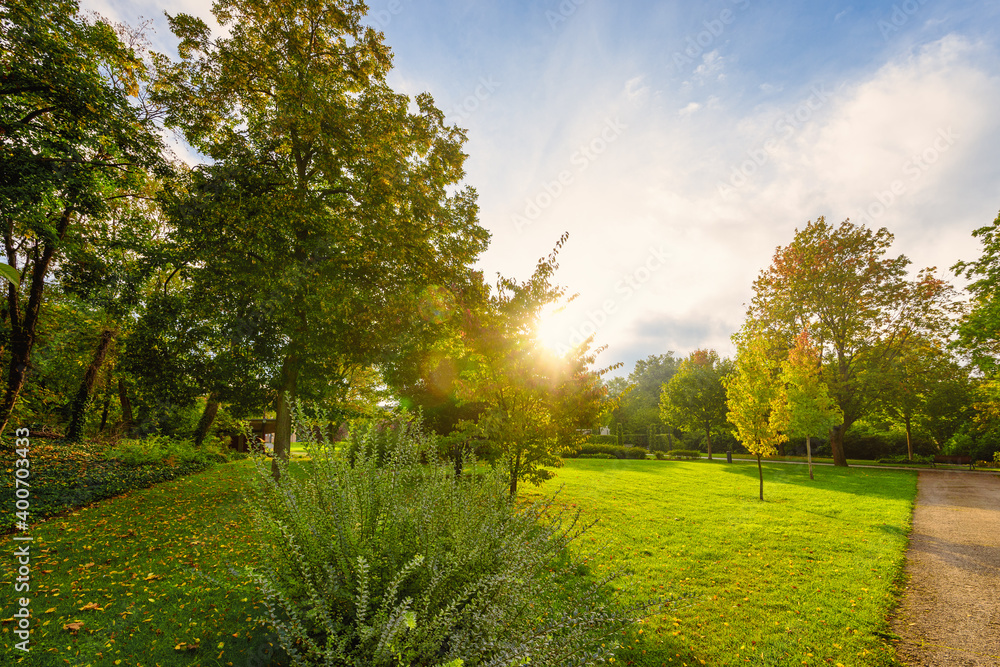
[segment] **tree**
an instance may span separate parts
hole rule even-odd
[[[791,244],[777,249],[771,266],[754,282],[754,295],[747,318],[761,323],[770,336],[782,341],[789,349],[796,334],[807,327],[815,338],[823,359],[824,379],[844,416],[843,423],[834,427],[831,445],[835,465],[847,466],[843,445],[844,433],[860,418],[873,409],[878,377],[913,335],[939,335],[949,329],[952,288],[936,276],[934,267],[921,270],[912,281],[906,277],[910,260],[903,255],[891,259],[886,256],[894,237],[884,228],[874,231],[845,221],[835,228],[821,217],[796,233]]]
[[[205,22],[184,14],[167,18],[179,40],[179,64],[163,63],[162,99],[168,106],[167,124],[182,129],[191,145],[214,161],[196,169],[164,198],[174,224],[179,276],[239,313],[231,332],[239,342],[275,335],[282,342],[276,372],[269,381],[277,396],[275,458],[288,458],[292,403],[391,355],[417,313],[421,291],[431,285],[448,285],[485,247],[489,234],[478,225],[474,190],[451,190],[462,178],[464,132],[444,125],[444,117],[427,93],[412,100],[391,90],[386,81],[392,57],[380,34],[363,25],[365,4],[349,0],[318,0],[314,2],[221,0],[213,5],[214,15],[230,36],[213,39]]]
[[[660,404],[661,417],[666,423],[690,430],[702,430],[705,434],[709,460],[713,459],[711,432],[726,423],[726,391],[722,379],[732,371],[732,363],[727,359],[721,359],[715,350],[696,350],[680,363],[678,370],[668,382],[662,385]]]
[[[601,349],[590,351],[590,338],[559,357],[541,345],[535,334],[540,314],[546,306],[563,298],[565,289],[551,284],[551,278],[558,266],[556,261],[559,250],[568,237],[564,234],[551,254],[539,261],[531,278],[522,284],[512,279],[500,278],[483,311],[479,313],[469,341],[475,368],[464,375],[461,394],[467,402],[481,405],[476,425],[480,435],[488,442],[495,458],[506,470],[511,497],[516,495],[520,480],[536,484],[552,477],[551,467],[562,466],[560,453],[576,446],[583,439],[578,430],[590,425],[600,409],[605,392],[600,377],[617,366],[595,371],[588,369]]]
[[[806,438],[808,463],[810,479],[814,479],[811,455],[811,436],[826,434],[837,424],[843,423],[843,417],[820,377],[820,353],[811,340],[807,330],[803,330],[796,339],[796,345],[789,350],[787,359],[781,363],[780,384],[773,408],[775,425],[789,435]]]
[[[913,337],[910,344],[900,351],[887,368],[878,397],[878,403],[883,413],[892,421],[903,426],[906,435],[908,458],[913,459],[912,431],[916,422],[934,423],[935,431],[940,431],[956,408],[955,399],[962,395],[961,385],[967,384],[967,372],[951,359],[944,347],[936,341],[922,337]],[[971,398],[966,394],[965,405],[971,404]]]
[[[141,58],[120,40],[113,27],[104,21],[89,22],[79,17],[76,0],[5,2],[0,11],[4,29],[0,41],[0,170],[5,175],[0,188],[0,223],[7,263],[20,274],[20,281],[9,284],[2,318],[9,321],[9,335],[3,344],[9,349],[6,390],[0,408],[0,434],[4,431],[21,392],[30,363],[50,271],[74,248],[82,246],[100,230],[93,226],[105,216],[112,201],[137,194],[152,169],[162,175],[166,170],[153,117],[134,101],[141,100],[148,72]]]
[[[759,499],[763,501],[763,478],[761,457],[774,454],[778,445],[788,440],[781,428],[781,415],[776,413],[774,408],[779,389],[776,377],[777,365],[771,355],[772,351],[765,337],[746,326],[743,331],[733,336],[738,350],[733,372],[723,380],[726,391],[728,412],[727,417],[736,429],[737,436],[747,449],[757,457],[760,486]]]
[[[662,386],[674,376],[680,364],[680,360],[674,357],[672,351],[661,355],[650,355],[643,359],[637,360],[633,369],[626,381],[630,389],[623,396],[617,411],[619,420],[630,433],[648,432],[650,427],[661,426],[660,397]]]
[[[971,281],[966,287],[972,298],[970,309],[963,316],[956,327],[957,339],[954,346],[968,354],[973,364],[987,375],[994,375],[1000,368],[1000,300],[1000,214],[991,224],[972,231],[972,235],[980,240],[982,247],[980,259],[958,262],[951,268],[955,273]]]

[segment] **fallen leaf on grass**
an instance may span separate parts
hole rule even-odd
[[[62,625],[64,630],[68,630],[75,635],[83,627],[84,623],[82,622],[73,622]]]
[[[92,610],[103,611],[103,608],[96,603],[91,602],[86,604],[78,610],[82,611],[87,610]]]

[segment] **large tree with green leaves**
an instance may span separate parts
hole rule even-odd
[[[915,335],[938,336],[949,330],[952,288],[929,268],[919,271],[914,279],[908,278],[909,259],[904,255],[887,257],[894,236],[884,228],[873,230],[845,221],[835,227],[821,217],[797,232],[789,245],[777,249],[770,267],[762,272],[754,284],[754,295],[747,317],[762,324],[770,337],[782,340],[789,349],[798,333],[808,327],[822,353],[825,380],[845,419],[834,428],[831,444],[835,465],[847,466],[843,445],[844,433],[860,418],[875,408],[873,399],[886,368]]]
[[[807,330],[803,330],[796,339],[796,344],[788,352],[788,358],[781,362],[778,393],[773,406],[776,426],[790,436],[806,437],[807,457],[810,479],[814,479],[811,455],[811,437],[826,434],[837,424],[843,423],[843,416],[828,392],[827,387],[820,377],[821,359],[819,350],[812,342]]]
[[[727,359],[721,359],[715,350],[696,350],[683,360],[669,382],[663,384],[660,402],[661,417],[666,423],[677,427],[704,432],[707,444],[708,458],[712,460],[712,432],[726,424],[727,400],[723,380],[732,370],[732,362]]]
[[[489,236],[478,224],[474,190],[453,188],[463,177],[463,131],[448,126],[428,93],[412,99],[392,91],[386,81],[392,57],[380,34],[363,24],[365,4],[351,0],[290,1],[220,0],[212,9],[228,35],[215,38],[201,19],[182,14],[168,18],[179,40],[180,63],[163,65],[162,99],[169,107],[168,124],[182,129],[191,145],[214,161],[193,170],[165,199],[176,229],[179,276],[238,314],[231,333],[237,340],[276,335],[281,344],[276,374],[269,380],[277,395],[276,457],[287,457],[291,431],[290,404],[391,355],[418,310],[420,293],[431,284],[446,287],[485,247]]]
[[[7,285],[7,300],[0,316],[6,321],[7,384],[0,408],[0,434],[6,427],[29,368],[47,284],[54,266],[102,232],[99,225],[115,199],[140,195],[147,185],[151,170],[165,170],[153,116],[140,103],[149,74],[141,57],[123,41],[109,23],[81,18],[75,0],[28,0],[0,5],[0,171],[5,175],[0,186],[0,226],[7,263],[21,274],[18,282]]]

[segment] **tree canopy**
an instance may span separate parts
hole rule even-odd
[[[676,372],[668,382],[663,384],[660,402],[661,416],[666,423],[679,427],[704,432],[707,444],[708,458],[712,460],[712,432],[726,424],[726,393],[723,380],[732,370],[732,361],[720,358],[716,350],[696,350],[681,362]]]
[[[887,257],[894,236],[887,229],[872,230],[846,220],[835,227],[821,217],[797,232],[791,244],[777,249],[770,267],[762,272],[754,284],[754,295],[746,318],[760,322],[769,336],[781,342],[787,350],[800,330],[808,327],[822,353],[825,380],[845,419],[835,428],[831,445],[835,464],[847,466],[843,445],[843,434],[855,421],[872,410],[879,375],[915,334],[935,335],[948,329],[953,289],[935,274],[935,268],[921,269],[913,280],[906,275],[910,260],[904,255]]]

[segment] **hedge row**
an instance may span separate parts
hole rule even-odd
[[[695,459],[701,457],[701,452],[696,450],[674,449],[666,452],[666,457],[677,458],[684,458]]]
[[[608,458],[603,456],[594,456],[597,455],[609,455],[612,457],[620,459],[646,459],[647,452],[644,448],[636,447],[619,446],[610,444],[601,444],[589,442],[583,444],[577,452],[564,455],[570,458]]]

